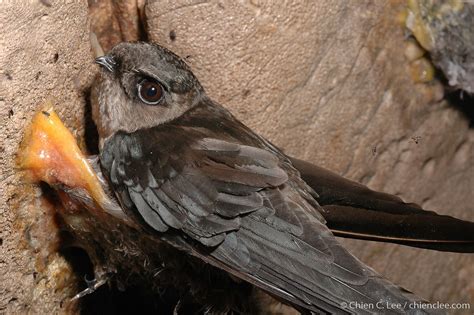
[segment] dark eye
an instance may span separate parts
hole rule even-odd
[[[145,103],[150,105],[154,105],[158,104],[161,100],[163,95],[163,88],[158,82],[147,79],[142,80],[138,85],[138,95],[141,101]]]

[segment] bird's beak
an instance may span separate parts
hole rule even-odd
[[[101,66],[111,72],[114,72],[117,64],[113,58],[113,57],[106,55],[105,55],[95,59],[95,63],[99,64]]]
[[[31,124],[27,130],[23,139],[18,156],[18,163],[21,169],[26,170],[29,178],[34,181],[43,181],[53,186],[58,185],[63,185],[72,188],[82,188],[89,194],[99,206],[103,204],[106,196],[95,173],[89,164],[79,148],[74,137],[64,125],[52,108],[51,104],[48,104],[47,109],[38,112],[34,117]]]

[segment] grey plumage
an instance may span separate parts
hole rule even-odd
[[[172,244],[179,244],[192,254],[207,262],[257,286],[301,309],[313,312],[360,313],[372,313],[380,310],[342,308],[343,303],[399,303],[405,306],[419,299],[382,278],[347,252],[336,240],[326,225],[322,214],[324,210],[317,202],[318,195],[303,181],[291,162],[280,150],[236,120],[228,111],[208,98],[190,71],[177,56],[158,46],[143,43],[139,44],[120,44],[109,54],[117,65],[112,73],[103,74],[102,93],[111,93],[115,96],[99,96],[99,107],[94,110],[102,145],[100,157],[103,172],[109,179],[125,211],[139,223],[146,226],[144,230]],[[140,103],[133,85],[144,77],[150,77],[164,86],[164,101],[157,105],[160,109],[151,110]],[[160,112],[163,116],[134,121],[120,111],[124,108],[133,108],[135,119]],[[424,310],[406,309],[388,310],[384,313],[425,314]],[[113,111],[114,122],[103,116]]]

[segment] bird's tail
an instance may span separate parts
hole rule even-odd
[[[292,158],[292,164],[297,168],[305,182],[319,195],[318,202],[326,210],[323,214],[328,226],[335,235],[342,237],[387,242],[442,251],[470,253],[474,253],[474,223],[445,215],[440,215],[432,211],[427,211],[415,204],[406,203],[398,197],[388,194],[374,191],[359,183],[344,178],[334,173],[304,161]]]

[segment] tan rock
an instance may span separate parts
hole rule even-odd
[[[1,40],[0,59],[0,144],[2,148],[0,165],[0,313],[15,314],[33,313],[48,314],[72,311],[75,307],[68,302],[72,292],[76,291],[70,264],[56,252],[59,238],[54,217],[54,206],[41,198],[42,190],[22,183],[21,175],[15,163],[15,156],[25,128],[41,104],[47,99],[52,100],[61,116],[65,118],[69,127],[74,129],[79,137],[84,131],[85,93],[90,80],[92,66],[89,41],[87,3],[71,2],[67,5],[62,1],[38,1],[18,2],[8,1],[1,4],[0,17]]]

